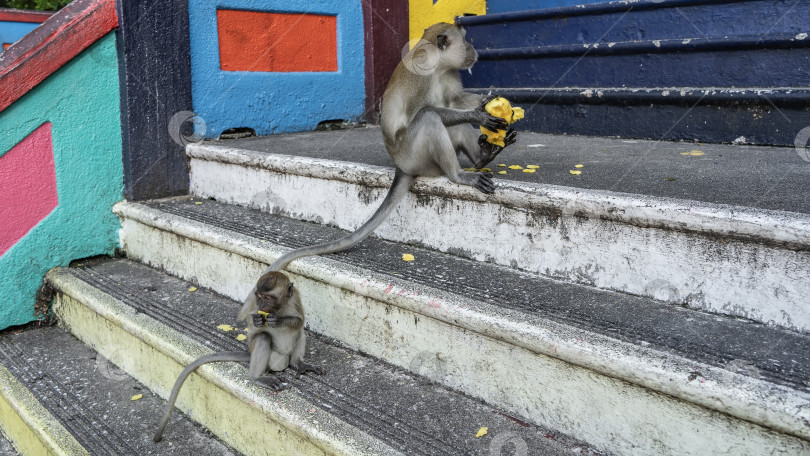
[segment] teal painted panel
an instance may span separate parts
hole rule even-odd
[[[98,41],[0,114],[0,157],[45,122],[51,122],[58,198],[59,205],[0,258],[0,328],[27,323],[35,319],[33,308],[35,295],[45,273],[53,267],[68,265],[74,259],[112,253],[118,243],[119,220],[111,211],[112,205],[123,198],[123,178],[118,67],[114,32]]]

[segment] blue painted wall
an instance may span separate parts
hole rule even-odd
[[[529,10],[586,4],[599,3],[605,3],[607,0],[487,0],[487,13],[489,14]]]
[[[5,21],[0,21],[0,46],[4,43],[14,43],[35,28],[41,24],[37,23],[11,22]]]
[[[363,116],[365,107],[365,76],[363,21],[361,0],[305,0],[189,0],[189,12],[191,51],[192,98],[194,110],[205,123],[205,138],[217,138],[225,129],[241,127],[253,128],[259,135],[311,130],[321,121],[335,119],[353,120]],[[220,71],[216,13],[217,8],[259,11],[337,15],[338,72],[304,73],[285,73]]]

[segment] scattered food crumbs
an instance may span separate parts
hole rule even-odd
[[[243,341],[247,339],[247,336],[244,334],[240,334],[235,338],[239,341]]]
[[[569,170],[570,174],[575,175],[581,175],[582,172],[578,170]]]
[[[681,153],[681,155],[688,156],[701,156],[705,155],[705,153],[701,151],[697,150],[693,150],[689,152],[685,152]]]
[[[537,171],[534,169],[525,169],[521,172],[526,173],[534,173]]]
[[[479,438],[483,436],[487,435],[488,431],[488,427],[481,427],[476,434],[476,438]]]
[[[201,205],[204,203],[202,202],[198,202],[200,201],[196,202],[195,201],[195,205]]]
[[[508,165],[504,164],[499,164],[496,166],[501,167],[505,167]]]
[[[575,168],[582,168],[585,166],[582,164],[577,164],[576,163]]]
[[[479,170],[482,172],[491,172],[491,169],[489,168],[483,168]]]
[[[523,169],[523,167],[519,165],[512,165],[507,168],[515,170]]]
[[[505,175],[507,174],[507,171],[499,171],[498,174]]]
[[[526,168],[531,169],[539,169],[539,166],[537,165],[527,165]]]
[[[140,400],[143,396],[143,394],[138,394],[131,397],[131,401],[135,401]]]
[[[222,325],[217,326],[217,328],[223,331],[232,331],[235,329],[230,325],[226,324],[222,324]]]
[[[415,257],[411,254],[403,254],[402,256],[402,260],[407,262],[414,261],[415,259]]]
[[[198,288],[196,287],[191,287],[187,290],[190,292],[194,292],[197,291]]]
[[[463,168],[464,171],[473,172],[477,171],[476,170],[476,168]]]

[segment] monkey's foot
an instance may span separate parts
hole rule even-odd
[[[504,140],[504,146],[501,146],[487,142],[487,135],[480,135],[478,142],[483,154],[474,164],[474,167],[481,168],[488,164],[497,157],[504,148],[516,142],[516,133],[513,128],[509,128],[506,133]]]
[[[490,178],[491,174],[483,173],[478,173],[473,183],[473,186],[484,193],[490,194],[494,193],[495,189],[495,185],[491,177]]]
[[[253,380],[255,384],[264,388],[270,389],[274,391],[280,391],[285,388],[282,382],[278,377],[274,376],[266,376]]]
[[[323,375],[324,371],[321,367],[315,366],[311,364],[300,362],[298,366],[295,368],[296,372],[296,378],[297,378],[306,373],[311,372],[318,375]]]

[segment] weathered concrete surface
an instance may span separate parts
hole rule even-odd
[[[692,359],[675,347],[650,346],[661,343],[661,337],[629,333],[623,337],[606,335],[613,331],[622,334],[622,319],[599,330],[581,326],[576,314],[590,307],[591,319],[600,320],[600,300],[621,307],[623,299],[637,299],[592,289],[561,284],[555,286],[549,281],[494,266],[480,265],[444,255],[448,262],[461,262],[448,269],[436,259],[443,256],[408,246],[369,240],[373,247],[326,258],[307,258],[292,263],[288,269],[304,295],[312,328],[359,349],[538,422],[618,453],[731,454],[740,449],[750,452],[809,451],[808,442],[779,432],[810,438],[805,409],[810,400],[801,383],[797,388],[776,385],[749,367],[750,360]],[[199,205],[187,201],[146,206],[126,203],[115,208],[123,218],[122,244],[130,257],[190,279],[236,299],[243,299],[261,270],[288,247],[336,237],[336,230],[298,222],[279,222],[277,217],[207,201]],[[520,274],[517,281],[505,280],[510,287],[525,282],[529,297],[540,305],[528,313],[524,303],[501,304],[498,289],[478,288],[476,276]],[[705,325],[720,317],[682,311],[682,315],[665,317],[686,330],[683,340],[721,338],[721,333]],[[569,314],[562,305],[546,304],[559,296],[583,302]],[[400,255],[413,252],[418,260],[405,266]],[[777,339],[791,334],[774,328],[760,328],[777,332]],[[416,268],[417,276],[401,271],[402,267]],[[737,335],[757,326],[749,322]],[[636,317],[628,312],[626,322]]]
[[[24,386],[30,389],[36,399],[53,414],[56,426],[36,430],[53,437],[60,426],[68,429],[84,454],[127,456],[154,455],[175,455],[184,456],[211,455],[234,456],[239,455],[180,413],[174,415],[170,426],[172,431],[184,436],[183,440],[167,441],[157,445],[152,440],[154,429],[165,407],[165,401],[153,394],[143,385],[113,365],[112,360],[128,357],[126,352],[116,352],[111,361],[98,354],[63,330],[56,327],[45,327],[2,337],[0,344],[4,355],[15,357],[0,360]],[[75,448],[63,450],[66,455],[79,454]],[[142,394],[142,399],[133,401],[132,396]]]
[[[556,432],[518,421],[498,410],[371,358],[341,347],[333,341],[311,335],[308,339],[308,360],[327,369],[325,375],[296,378],[289,372],[282,376],[291,388],[281,393],[271,393],[263,390],[252,399],[276,404],[302,429],[295,432],[310,433],[310,442],[317,444],[333,438],[331,454],[377,454],[446,455],[485,454],[508,439],[526,448],[524,455],[562,455],[577,450],[584,454],[595,454],[588,447]],[[88,262],[81,267],[52,273],[65,292],[100,310],[104,303],[90,303],[98,298],[117,303],[125,310],[123,319],[139,314],[144,325],[160,331],[150,342],[163,342],[166,348],[175,348],[172,334],[203,351],[240,350],[246,347],[235,336],[243,331],[224,332],[216,327],[222,324],[231,324],[238,328],[234,317],[238,304],[208,290],[188,291],[192,284],[129,261],[113,260]],[[180,406],[181,411],[191,409],[192,414],[230,415],[249,406],[239,392],[248,381],[245,367],[220,363],[211,366],[224,368],[210,377],[202,368],[200,375],[218,383],[231,383],[225,390],[235,395],[235,400]],[[122,354],[119,358],[126,369],[134,368],[146,375],[156,375],[141,370],[148,367],[130,359],[139,357],[137,353]],[[183,430],[169,427],[165,440],[179,442],[185,439]],[[481,426],[489,427],[488,437],[476,439],[475,435]],[[79,295],[84,287],[92,287],[96,296]],[[186,387],[195,388],[198,378],[192,377]],[[248,453],[267,454],[266,447]],[[229,380],[215,379],[227,371]],[[278,454],[300,454],[280,449]],[[67,325],[72,326],[76,321],[72,314]],[[246,430],[255,434],[257,423]],[[364,441],[377,446],[358,446]],[[309,404],[303,409],[298,409],[296,404]],[[98,337],[86,333],[85,338]]]
[[[493,176],[498,179],[682,199],[765,209],[810,213],[810,194],[805,190],[810,178],[810,162],[804,161],[794,148],[690,143],[558,135],[519,132],[516,144],[504,150],[489,167],[494,171],[506,170],[508,174]],[[290,134],[205,143],[260,152],[337,160],[389,167],[394,167],[383,145],[379,127],[371,127],[351,130]],[[500,163],[510,165],[536,164],[541,167],[533,174],[496,167]],[[568,172],[577,164],[583,164],[582,175],[574,176]],[[680,155],[695,150],[703,152],[701,156]]]
[[[507,180],[500,181],[495,195],[486,196],[476,190],[448,183],[445,178],[418,180],[411,193],[374,233],[384,239],[424,246],[481,261],[488,261],[544,276],[648,297],[696,309],[731,315],[803,331],[810,330],[810,309],[805,304],[810,293],[810,271],[802,265],[810,264],[810,215],[745,207]],[[377,209],[391,182],[392,170],[374,165],[272,154],[209,144],[190,146],[192,194],[299,219],[355,230]],[[340,140],[360,142],[353,133],[333,138],[338,145]],[[278,137],[276,143],[295,144],[296,135]],[[357,130],[368,136],[370,130]]]

